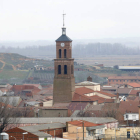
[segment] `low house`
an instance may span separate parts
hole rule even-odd
[[[140,84],[138,83],[127,83],[122,85],[118,88],[130,88],[134,90],[140,90]]]
[[[52,136],[49,134],[43,132],[37,131],[35,130],[35,126],[27,126],[25,127],[18,127],[7,130],[6,133],[10,134],[9,135],[9,140],[20,139],[36,140],[48,139],[51,140]]]
[[[38,112],[40,117],[67,117],[68,115],[68,108],[65,106],[59,107],[55,107],[51,106],[53,107],[41,107],[37,108],[40,110]]]
[[[106,139],[113,139],[111,140],[116,139],[122,140],[131,139],[138,139],[136,140],[140,139],[139,131],[139,127],[119,127],[121,128],[106,129],[105,131],[105,135]]]
[[[115,94],[117,90],[118,86],[116,85],[105,85],[101,87],[101,90],[104,92]]]
[[[117,102],[118,99],[117,99],[116,95],[113,94],[100,91],[95,91],[91,89],[84,87],[80,87],[82,88],[76,88],[75,93],[73,97],[72,103],[73,102],[79,102],[77,101],[82,102],[88,102],[95,105],[100,104],[104,104],[106,102],[108,103]]]
[[[76,140],[77,139],[84,139],[93,140],[93,137],[99,137],[99,135],[104,135],[105,133],[105,129],[106,129],[105,125],[100,124],[96,124],[91,122],[80,120],[74,120],[76,121],[71,121],[67,122],[67,129],[66,127],[67,132],[64,132],[63,135],[64,138]]]
[[[132,89],[130,88],[124,87],[126,88],[118,88],[115,94],[117,94],[122,97],[125,96],[125,97],[129,96],[129,92],[130,93]]]
[[[89,81],[85,81],[75,84],[75,88],[79,88],[84,87],[91,89],[95,91],[100,91],[100,84],[98,83],[93,82]]]
[[[136,101],[131,100],[127,101],[121,101],[119,107],[120,116],[119,120],[120,124],[124,124],[126,125],[133,126],[134,124],[137,125],[139,124],[139,118],[138,120],[139,116],[139,109],[138,104],[139,106],[139,101]]]
[[[52,137],[57,137],[62,138],[63,132],[66,132],[66,125],[61,123],[49,123],[47,124],[35,125],[31,126],[17,127],[16,127],[12,129],[10,129],[6,131],[9,135],[11,138],[9,139],[13,139],[15,137],[17,139],[22,139],[24,134],[24,139],[30,139],[28,140],[32,139],[32,140],[34,139],[39,140],[47,138],[48,139],[52,139]]]
[[[129,83],[133,82],[131,83],[135,82],[139,83],[140,81],[140,76],[111,76],[113,77],[108,77],[108,83],[109,85],[114,84],[119,84],[120,85],[125,83]]]

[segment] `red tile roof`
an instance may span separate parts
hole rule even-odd
[[[84,127],[89,127],[103,125],[101,124],[97,124],[86,121],[80,120],[77,120],[73,121],[69,121],[68,123],[72,125],[75,125],[81,127],[83,126],[83,121],[84,123]]]
[[[100,104],[105,102],[106,103],[113,103],[114,101],[114,99],[108,99],[95,95],[94,96],[90,96],[90,98],[94,100],[98,100],[99,105]]]
[[[139,91],[140,93],[140,90],[130,90],[132,91],[128,94],[132,95],[136,95]]]
[[[94,90],[84,87],[79,87],[81,88],[76,88],[75,91],[75,93],[82,94],[93,93],[94,91]]]
[[[129,112],[134,113],[138,113],[139,109],[138,107],[139,103],[139,101],[136,101],[130,100],[128,101],[121,101],[119,107],[119,111],[122,113]]]
[[[106,99],[102,97],[95,95],[91,96],[87,96],[76,93],[75,93],[73,97],[73,100],[71,101],[82,101],[91,102],[98,101],[99,105],[100,103],[109,102],[114,102],[114,99]]]
[[[79,87],[81,88],[77,88],[75,89],[75,93],[77,93],[83,95],[85,94],[97,92],[104,95],[111,97],[116,97],[116,95],[109,93],[108,93],[101,91],[95,91],[91,89],[84,87]]]
[[[89,96],[82,95],[77,93],[75,93],[73,97],[72,101],[92,101],[89,97]]]
[[[94,91],[104,95],[111,97],[116,97],[116,95],[109,93],[101,91]]]
[[[140,87],[140,84],[136,83],[128,83],[129,86],[136,87]]]

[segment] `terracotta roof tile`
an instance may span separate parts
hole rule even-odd
[[[81,127],[83,126],[83,121],[84,123],[84,127],[89,127],[103,125],[101,124],[97,124],[86,121],[80,120],[77,120],[73,121],[69,121],[68,123],[72,125],[75,125]]]
[[[137,95],[137,93],[140,93],[140,90],[130,90],[132,91],[128,94],[133,95]]]
[[[139,103],[139,101],[134,101],[130,100],[128,101],[122,101],[119,106],[119,111],[122,113],[129,112],[134,113],[138,113],[139,109],[138,107]]]
[[[140,84],[136,83],[128,83],[129,86],[136,87],[140,87]]]
[[[87,96],[76,93],[75,93],[73,97],[73,100],[71,101],[91,101],[89,102],[93,101],[91,102],[98,101],[98,103],[110,102],[114,102],[114,99],[108,99],[95,95],[91,96]]]
[[[71,101],[93,101],[87,96],[83,95],[76,93],[75,93],[73,97],[73,100]]]
[[[93,93],[94,91],[94,90],[84,87],[79,87],[81,88],[76,88],[75,91],[75,93],[82,94]]]
[[[111,97],[116,97],[116,95],[109,93],[101,91],[94,91],[104,95]]]

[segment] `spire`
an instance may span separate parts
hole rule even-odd
[[[63,26],[65,26],[64,22],[64,18],[66,14],[64,14],[64,11],[62,15],[63,15],[63,24],[62,31],[62,35],[66,35],[66,28]]]
[[[63,28],[65,26],[64,22],[64,18],[66,14],[64,14],[64,10],[62,16],[63,14]]]

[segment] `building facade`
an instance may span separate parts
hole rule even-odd
[[[135,83],[140,83],[140,76],[124,76],[126,77],[120,76],[116,76],[112,77],[108,77],[108,83],[109,85],[114,84],[121,84],[132,83],[137,82]]]
[[[66,103],[71,102],[74,94],[75,88],[74,68],[74,59],[72,57],[72,41],[66,34],[66,29],[63,25],[62,31],[62,35],[56,40],[56,59],[54,59],[54,68],[55,68],[53,88],[53,104],[58,103]]]

